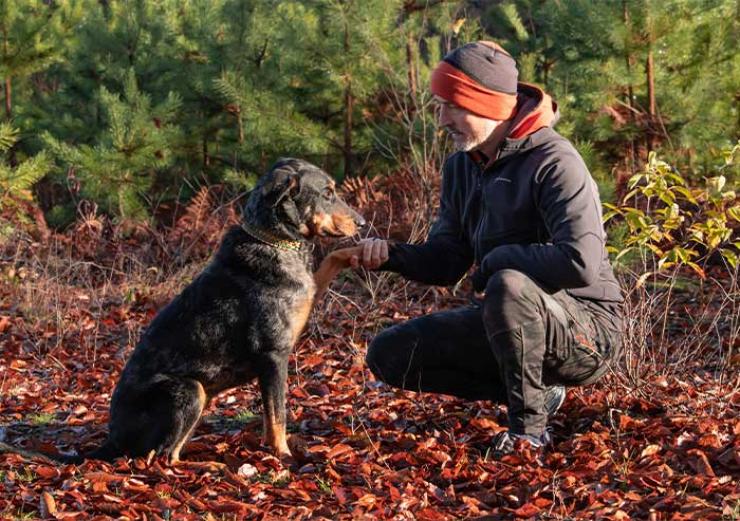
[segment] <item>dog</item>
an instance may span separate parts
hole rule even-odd
[[[181,450],[194,431],[210,398],[223,391],[258,379],[263,403],[263,442],[282,458],[291,456],[286,437],[286,396],[288,356],[306,323],[316,295],[321,295],[338,272],[350,265],[350,258],[359,253],[357,248],[345,248],[327,256],[316,272],[312,273],[312,245],[307,241],[316,236],[346,237],[354,235],[364,220],[337,195],[333,179],[321,169],[301,159],[286,158],[280,160],[259,180],[246,201],[241,225],[232,227],[226,232],[212,261],[185,289],[158,313],[144,332],[122,372],[111,399],[108,437],[100,448],[79,456],[45,455],[59,461],[78,463],[86,459],[112,460],[123,455],[132,457],[165,454],[173,464],[179,462]],[[29,451],[10,449],[25,454]]]

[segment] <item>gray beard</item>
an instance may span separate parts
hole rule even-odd
[[[459,151],[468,152],[476,148],[482,144],[485,140],[481,141],[471,140],[468,139],[461,143],[457,141],[453,140],[455,147],[455,149]]]
[[[489,129],[486,136],[483,139],[475,140],[469,138],[464,141],[460,143],[453,138],[453,140],[456,150],[466,152],[468,152],[477,148],[485,143],[492,138],[492,135],[496,127],[497,126],[490,126],[489,124]]]

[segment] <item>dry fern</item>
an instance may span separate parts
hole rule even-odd
[[[225,226],[238,222],[240,213],[232,201],[223,201],[225,193],[222,186],[202,187],[186,207],[184,213],[176,222],[174,227],[169,231],[166,241],[169,247],[169,252],[173,260],[179,264],[191,260],[195,257],[200,259],[209,256],[220,240]]]

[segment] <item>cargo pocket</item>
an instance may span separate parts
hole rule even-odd
[[[580,368],[580,370],[573,371],[573,384],[584,385],[593,383],[603,376],[608,369],[608,360],[600,351],[595,344],[582,339],[577,339],[572,356],[574,360],[574,366]]]
[[[588,320],[587,324],[569,324],[571,332],[565,342],[555,348],[559,362],[551,369],[553,380],[565,385],[583,385],[592,383],[600,378],[608,368],[607,361],[604,356],[604,349],[603,340],[597,333],[592,321]]]

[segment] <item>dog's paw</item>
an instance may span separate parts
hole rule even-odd
[[[309,446],[304,439],[297,435],[293,435],[288,438],[287,442],[294,458],[301,463],[305,463],[314,459],[312,454],[309,450]]]
[[[275,450],[275,454],[277,458],[281,460],[288,459],[293,459],[293,455],[290,449],[286,445],[285,447],[281,447]]]
[[[210,473],[219,472],[229,468],[225,463],[214,461],[187,461],[179,460],[176,462],[171,462],[171,465],[176,466],[179,468],[195,471],[212,472]]]
[[[332,251],[328,256],[335,265],[342,268],[355,267],[359,266],[359,260],[362,254],[363,246],[353,246],[355,247],[344,248]]]

